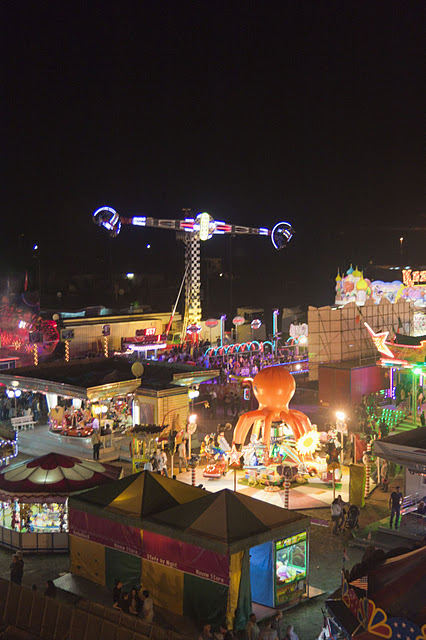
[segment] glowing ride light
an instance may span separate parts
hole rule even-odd
[[[337,420],[342,421],[346,420],[345,419],[345,413],[341,411],[336,411],[336,416]]]
[[[314,430],[308,432],[303,435],[297,440],[296,445],[297,451],[301,454],[313,454],[317,448],[319,444],[319,433]]]

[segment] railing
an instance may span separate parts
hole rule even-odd
[[[53,599],[45,596],[38,592],[0,578],[0,621],[4,624],[28,633],[32,634],[41,640],[90,640],[97,639],[119,640],[124,637],[128,640],[189,640],[189,637],[147,622],[140,618],[126,614],[118,610],[87,601],[79,601],[77,606],[73,606],[57,598]]]

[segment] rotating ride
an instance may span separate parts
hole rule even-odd
[[[270,237],[274,248],[278,250],[284,249],[292,238],[295,232],[290,223],[286,222],[279,222],[270,230],[266,228],[258,228],[235,225],[231,225],[221,221],[217,221],[207,212],[199,213],[195,218],[187,217],[183,220],[163,219],[158,219],[146,216],[135,216],[128,218],[122,218],[112,207],[104,206],[97,209],[93,214],[93,222],[98,225],[104,227],[113,238],[119,234],[123,224],[138,227],[146,227],[170,230],[182,234],[185,245],[185,309],[183,338],[185,335],[188,327],[198,326],[202,316],[200,292],[201,288],[200,265],[200,241],[206,241],[214,235],[253,235]],[[186,215],[191,209],[184,209]],[[168,329],[172,326],[170,321]]]
[[[290,480],[305,481],[305,477],[317,475],[323,471],[324,463],[315,453],[319,445],[319,434],[306,415],[300,411],[289,409],[289,404],[294,394],[296,387],[294,378],[282,364],[262,369],[252,380],[253,392],[259,403],[259,409],[241,414],[234,431],[233,444],[243,446],[244,466],[249,483],[259,482],[269,487],[279,488],[283,481],[283,476],[287,476]],[[244,447],[245,441],[252,429],[249,446]],[[281,466],[281,474],[277,470],[277,466]]]

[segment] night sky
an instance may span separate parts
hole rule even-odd
[[[426,233],[397,227],[426,227],[424,208],[424,2],[333,1],[183,2],[106,2],[99,3],[21,2],[2,6],[2,228],[0,240],[0,272],[31,267],[31,247],[36,241],[41,248],[44,269],[89,272],[107,270],[111,254],[114,271],[167,271],[178,283],[183,266],[182,249],[171,232],[127,229],[113,242],[91,222],[91,212],[106,203],[125,216],[138,214],[177,219],[183,206],[230,223],[270,227],[280,220],[289,220],[298,232],[285,252],[276,252],[265,238],[216,238],[203,248],[205,256],[222,257],[224,271],[230,272],[229,255],[232,250],[233,303],[249,305],[329,304],[337,266],[401,263],[399,236],[403,235],[405,264],[422,265]],[[211,286],[227,286],[224,278]]]

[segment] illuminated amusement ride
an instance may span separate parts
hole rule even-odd
[[[183,220],[169,219],[160,219],[139,215],[123,219],[112,207],[104,206],[97,209],[93,214],[94,223],[105,228],[112,237],[116,237],[119,233],[123,224],[138,227],[146,227],[170,230],[182,234],[185,247],[185,304],[184,325],[182,335],[185,335],[187,327],[199,324],[202,316],[200,291],[201,287],[200,266],[200,242],[209,240],[213,235],[246,235],[269,236],[275,249],[280,250],[285,248],[295,233],[291,224],[287,222],[279,222],[270,230],[266,228],[258,228],[235,225],[215,220],[209,213],[203,212],[198,214],[195,218],[187,217]],[[191,210],[183,210],[187,212]]]

